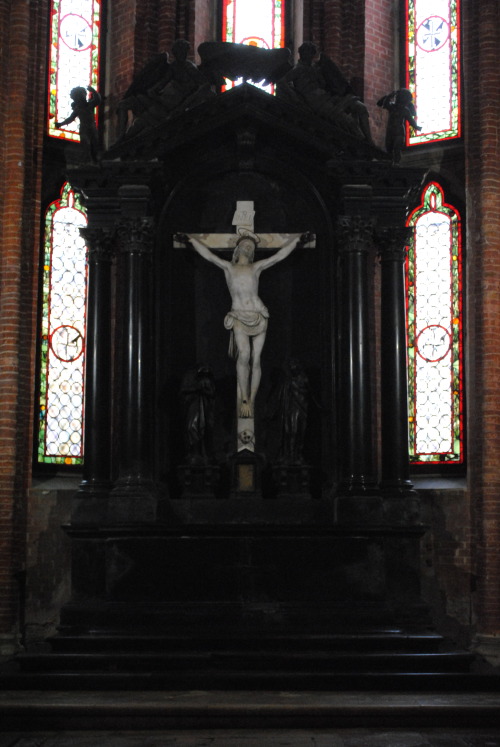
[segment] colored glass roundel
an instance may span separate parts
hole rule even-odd
[[[48,134],[53,137],[79,141],[79,124],[76,120],[61,128],[55,128],[55,122],[64,120],[72,113],[70,93],[73,88],[80,86],[85,88],[90,85],[99,89],[99,50],[100,4],[99,0],[51,0],[51,17],[48,94]]]
[[[270,49],[284,47],[285,41],[285,0],[223,0],[222,41],[244,44]],[[226,88],[239,84],[242,80],[234,81],[226,80]],[[258,85],[264,90],[272,93],[272,86]]]
[[[86,320],[85,307],[87,275],[86,248],[79,229],[88,223],[78,197],[67,183],[63,187],[60,198],[51,204],[46,212],[44,250],[42,316],[40,354],[40,383],[38,453],[38,462],[69,465],[83,463],[83,422],[85,331]]]
[[[444,202],[443,191],[437,183],[430,183],[424,191],[421,204],[410,216],[408,225],[414,228],[414,234],[408,251],[407,268],[407,311],[409,390],[409,450],[411,463],[463,463],[463,391],[461,226],[459,212]]]
[[[416,107],[418,124],[423,129],[419,131],[408,130],[408,144],[413,145],[421,143],[444,140],[460,136],[460,53],[459,0],[407,0],[407,28],[406,51],[407,87],[412,91]]]

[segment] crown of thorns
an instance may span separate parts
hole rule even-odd
[[[249,239],[253,241],[256,247],[260,243],[261,239],[257,235],[252,232],[245,229],[238,228],[239,237],[237,240],[236,247],[245,239]]]

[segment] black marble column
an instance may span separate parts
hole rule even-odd
[[[152,416],[154,391],[153,380],[152,305],[152,253],[154,233],[152,218],[141,216],[122,219],[117,228],[119,247],[121,295],[121,305],[117,322],[121,331],[121,358],[119,362],[121,374],[118,438],[119,448],[119,474],[110,502],[109,519],[121,523],[135,523],[150,522],[156,520],[156,497],[152,474]]]
[[[72,523],[101,522],[106,515],[106,499],[111,488],[111,337],[111,274],[113,254],[113,237],[110,231],[102,228],[85,227],[80,230],[87,244],[88,268],[88,286],[85,354],[86,358],[85,390],[84,449],[83,479],[76,496],[76,500]]]
[[[381,487],[384,493],[410,495],[414,493],[409,474],[408,439],[408,408],[405,273],[406,246],[411,235],[411,229],[389,226],[377,230],[377,242],[380,248],[381,268],[381,407],[382,429],[382,462]]]
[[[339,441],[342,446],[341,480],[339,490],[340,495],[365,495],[376,491],[376,482],[374,474],[374,449],[372,433],[372,407],[369,314],[369,288],[368,283],[372,244],[373,219],[368,216],[344,215],[338,217],[338,232],[340,267],[339,301],[340,329],[339,369],[340,373],[340,408]]]

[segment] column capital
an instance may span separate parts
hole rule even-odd
[[[85,226],[80,229],[80,233],[86,243],[87,249],[87,253],[89,261],[96,260],[106,260],[111,261],[114,253],[114,238],[111,230],[101,227]]]
[[[375,217],[356,215],[338,215],[336,230],[339,241],[339,253],[364,252],[368,252],[373,243],[373,232],[375,221]]]
[[[414,230],[412,227],[400,226],[384,226],[376,228],[375,235],[375,239],[381,261],[404,261],[406,257],[407,247],[411,240]]]
[[[153,248],[154,232],[154,221],[152,217],[146,216],[141,217],[123,218],[117,223],[117,234],[119,241],[120,251],[124,253],[139,254],[150,254]]]

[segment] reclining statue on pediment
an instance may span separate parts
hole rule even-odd
[[[195,64],[186,58],[191,44],[185,40],[178,40],[171,46],[174,59],[171,63],[167,53],[162,53],[155,56],[135,78],[118,107],[118,138],[134,135],[149,126],[154,126],[174,114],[184,111],[214,95],[211,82]]]
[[[295,104],[306,105],[320,116],[336,124],[350,134],[364,138],[368,143],[373,144],[370,129],[368,112],[365,105],[354,93],[349,83],[340,69],[327,55],[321,54],[318,63],[313,63],[317,53],[317,46],[311,42],[304,42],[299,48],[299,61],[277,82],[277,95]]]

